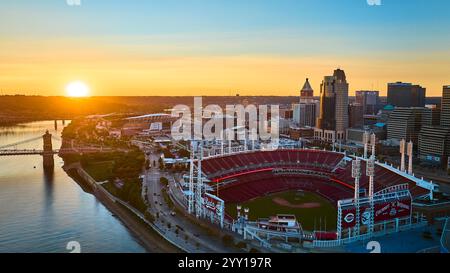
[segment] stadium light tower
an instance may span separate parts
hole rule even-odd
[[[191,143],[190,166],[189,185],[188,205],[188,213],[191,214],[193,213],[194,209],[194,162],[195,152],[194,141],[191,140],[190,145]]]
[[[248,221],[249,217],[249,208],[244,208],[244,217],[245,221]]]
[[[366,175],[369,176],[370,179],[369,184],[369,196],[372,197],[373,197],[374,193],[374,177],[375,173],[374,171],[375,167],[376,151],[376,136],[377,135],[373,134],[371,136],[371,141],[372,153],[368,161],[367,162]]]
[[[406,142],[403,138],[400,142],[400,147],[401,161],[401,165],[400,170],[403,172],[405,172],[405,150]]]
[[[376,149],[375,150],[376,144],[376,135],[372,133],[371,138],[372,153],[366,164],[366,174],[369,178],[369,196],[370,206],[369,229],[369,234],[372,234],[374,230],[374,187],[375,165],[375,161],[376,157],[375,153]]]
[[[361,167],[361,162],[359,158],[356,158],[358,159],[352,161],[352,176],[355,180],[355,186],[354,199],[356,211],[355,214],[355,223],[356,223],[355,227],[354,232],[356,236],[359,235],[360,227],[360,202],[359,197],[360,191],[360,187]]]
[[[409,158],[408,170],[408,174],[413,175],[413,143],[414,142],[410,141],[407,146],[407,154]]]
[[[195,197],[196,213],[196,217],[201,217],[203,212],[202,204],[203,192],[202,162],[203,156],[203,140],[202,140],[198,142],[197,150],[196,152],[198,153],[197,158],[197,177],[196,186]]]
[[[367,159],[368,150],[369,134],[366,130],[363,135],[364,151],[364,158]]]
[[[225,134],[223,129],[221,133],[221,138],[220,143],[221,141],[221,154],[223,157],[224,153],[224,148]]]
[[[376,148],[376,139],[377,141],[375,133],[372,133],[371,137],[370,138],[371,145],[372,151],[372,155],[375,156]]]

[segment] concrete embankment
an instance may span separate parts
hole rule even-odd
[[[176,253],[181,252],[181,250],[168,241],[158,232],[154,230],[140,212],[137,211],[128,204],[111,195],[107,190],[96,181],[83,169],[79,163],[73,163],[62,168],[86,191],[91,193],[106,207],[116,216],[120,219],[127,228],[136,236],[146,249],[148,252],[157,253]]]

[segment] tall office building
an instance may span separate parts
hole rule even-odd
[[[364,106],[359,103],[353,103],[349,105],[349,127],[352,128],[359,128],[364,126]]]
[[[320,114],[316,125],[317,127],[315,131],[315,138],[320,140],[329,142],[336,141],[345,140],[345,133],[348,126],[348,93],[349,85],[346,79],[345,71],[338,69],[334,71],[333,76],[325,76],[321,86]]]
[[[415,85],[408,83],[397,82],[395,83],[388,83],[388,94],[387,103],[397,107],[424,107],[425,105],[426,89],[419,85]]]
[[[293,115],[293,119],[295,124],[300,127],[315,127],[316,123],[316,118],[318,109],[317,104],[318,104],[316,100],[314,100],[313,93],[314,92],[309,82],[309,79],[307,79],[303,87],[300,92],[300,99],[299,104],[294,104],[293,107],[294,114]]]
[[[435,126],[439,126],[441,121],[441,106],[439,105],[426,105],[425,107],[431,110],[432,120],[432,125]]]
[[[411,140],[416,146],[418,142],[418,137],[421,130],[422,126],[432,126],[432,113],[430,109],[423,107],[405,108],[407,107],[398,107],[393,111],[389,117],[387,128],[387,138],[396,140],[400,141],[400,140],[404,139],[409,142]]]
[[[359,103],[363,108],[364,115],[376,115],[379,109],[380,101],[379,95],[379,91],[356,91],[355,95],[356,103]]]
[[[441,108],[441,118],[440,125],[446,127],[450,127],[450,85],[443,87],[442,101]]]

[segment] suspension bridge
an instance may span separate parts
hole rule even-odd
[[[47,131],[44,135],[28,139],[13,143],[0,146],[0,156],[7,156],[30,155],[52,155],[57,154],[62,155],[73,154],[88,153],[109,152],[113,150],[109,148],[97,147],[75,147],[72,140],[70,148],[53,149],[52,140],[63,141],[58,137],[54,136]],[[29,149],[17,148],[23,145],[36,141],[40,139],[44,140],[43,141],[43,149]]]

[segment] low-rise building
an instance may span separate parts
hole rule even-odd
[[[349,144],[364,145],[363,141],[363,137],[365,132],[368,132],[370,136],[373,132],[376,136],[378,141],[379,140],[385,140],[386,138],[386,133],[384,124],[378,124],[378,126],[374,126],[370,128],[351,128],[347,129],[347,137],[346,142]]]
[[[421,131],[419,135],[419,157],[422,163],[439,166],[446,167],[448,164],[448,158],[450,155],[450,127],[434,126],[424,126]]]

